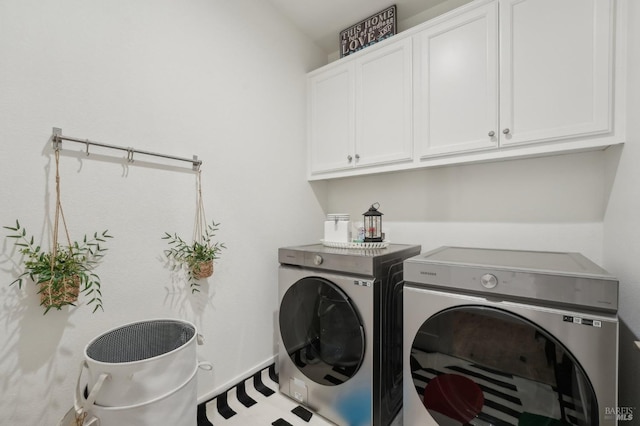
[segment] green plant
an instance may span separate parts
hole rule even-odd
[[[21,289],[24,278],[28,277],[39,286],[38,292],[41,296],[41,305],[45,306],[45,314],[52,308],[59,310],[65,305],[74,305],[79,291],[91,298],[87,304],[94,306],[93,313],[99,309],[104,310],[102,304],[101,282],[99,276],[93,271],[103,258],[107,250],[102,244],[112,237],[106,230],[101,233],[94,233],[92,238],[86,236],[79,242],[75,241],[67,247],[57,244],[56,250],[46,251],[36,244],[33,236],[28,237],[26,229],[16,220],[16,226],[3,226],[12,233],[6,237],[15,239],[15,245],[23,256],[24,272],[9,285],[17,284]]]
[[[220,251],[226,248],[224,243],[212,241],[216,233],[219,229],[219,223],[212,222],[212,225],[207,225],[202,234],[199,238],[189,243],[175,233],[171,234],[166,232],[162,239],[166,239],[169,245],[169,249],[165,250],[165,254],[170,261],[174,262],[173,269],[182,268],[185,264],[187,267],[188,279],[193,294],[199,291],[197,280],[211,275],[212,271],[204,275],[200,274],[203,264],[210,263],[212,269],[213,261],[219,258]]]

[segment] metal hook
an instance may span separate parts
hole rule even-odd
[[[52,143],[54,151],[60,151],[61,149],[61,144],[62,140],[60,136],[62,131],[60,128],[55,128],[54,126],[53,130],[52,139]]]
[[[132,148],[127,148],[127,160],[129,163],[133,163],[134,161],[133,157],[134,153],[134,149]]]
[[[60,151],[61,149],[61,138],[58,136],[54,136],[53,141],[53,147],[54,151]]]
[[[88,140],[85,141],[86,149],[86,156],[89,156],[90,155],[89,150],[89,146],[90,144]]]

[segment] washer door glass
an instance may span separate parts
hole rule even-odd
[[[507,311],[480,306],[460,306],[442,311],[425,321],[414,338],[410,358],[411,371],[416,391],[431,416],[441,425],[479,424],[484,425],[577,425],[594,426],[599,424],[598,407],[593,387],[575,357],[554,337],[528,320]]]
[[[287,290],[282,299],[279,316],[280,331],[284,345],[292,361],[305,376],[317,383],[330,386],[341,384],[356,374],[364,358],[365,342],[363,327],[355,307],[345,293],[333,283],[325,279],[317,277],[307,277],[298,281]]]

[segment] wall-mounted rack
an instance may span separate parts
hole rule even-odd
[[[128,147],[124,147],[83,139],[62,135],[62,129],[54,127],[52,137],[53,149],[57,151],[61,149],[61,144],[63,140],[85,144],[87,155],[89,155],[89,146],[98,146],[104,148],[120,150],[127,152],[127,161],[132,163],[134,154],[143,154],[143,155],[160,157],[168,159],[187,162],[191,163],[194,171],[198,171],[203,161],[200,161],[195,154],[192,159],[140,150]]]

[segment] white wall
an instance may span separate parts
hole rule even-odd
[[[211,393],[273,359],[277,297],[277,247],[315,240],[324,215],[317,197],[305,180],[305,73],[326,60],[263,0],[194,0],[187,2],[156,0],[89,2],[78,0],[4,0],[0,2],[0,197],[0,225],[12,225],[17,217],[45,245],[49,244],[54,203],[53,156],[48,142],[52,127],[61,127],[65,135],[186,157],[197,154],[203,162],[203,186],[207,217],[222,223],[219,238],[228,245],[201,294],[193,296],[162,262],[163,231],[175,231],[191,237],[195,209],[195,177],[188,164],[170,162],[171,167],[143,166],[156,160],[135,156],[136,164],[126,167],[122,152],[93,149],[90,157],[75,154],[84,146],[64,141],[61,165],[63,205],[72,238],[108,228],[115,238],[101,268],[105,311],[92,315],[86,306],[43,315],[32,282],[21,289],[7,286],[19,274],[11,241],[0,239],[0,425],[52,425],[71,406],[74,385],[86,343],[108,329],[135,320],[173,316],[194,322],[207,339],[198,356],[215,364],[212,375],[200,374],[200,397]]]
[[[627,128],[627,142],[624,147],[613,150],[608,154],[607,165],[611,183],[611,192],[608,202],[604,219],[604,266],[620,278],[620,304],[619,315],[621,320],[620,329],[620,406],[635,408],[634,420],[640,418],[640,352],[632,342],[640,339],[640,168],[640,123],[638,119],[640,115],[640,28],[635,24],[640,21],[640,4],[635,1],[628,1],[628,47]]]
[[[421,244],[424,251],[447,245],[580,252],[596,262],[602,262],[602,220],[607,189],[603,151],[439,168],[330,181],[328,185],[328,212],[346,212],[361,220],[361,215],[372,202],[379,202],[383,214],[383,228],[392,242]]]

